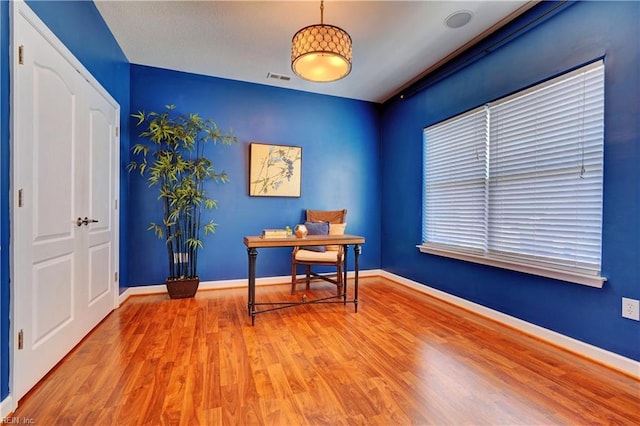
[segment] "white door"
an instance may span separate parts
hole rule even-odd
[[[115,276],[117,265],[117,221],[116,216],[118,139],[115,134],[118,117],[117,104],[83,76],[75,59],[24,4],[18,4],[13,13],[13,48],[15,53],[12,64],[13,92],[12,100],[13,128],[12,143],[13,197],[12,252],[13,330],[14,336],[12,396],[16,402],[34,385],[117,305],[117,281]]]

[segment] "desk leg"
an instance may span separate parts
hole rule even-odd
[[[354,280],[354,301],[355,311],[357,314],[358,306],[358,291],[359,269],[359,256],[361,252],[361,247],[357,243],[354,247],[354,271],[355,275]]]
[[[347,260],[348,258],[348,245],[344,244],[346,245],[343,245],[343,257],[344,255],[343,262],[343,301],[345,306],[347,302],[347,291],[348,285],[347,287],[348,280],[347,276],[348,264]]]
[[[255,323],[255,318],[256,314],[255,307],[255,286],[256,272],[255,268],[257,255],[257,248],[247,248],[248,256],[248,268],[249,276],[248,281],[248,313],[252,318],[252,327]]]

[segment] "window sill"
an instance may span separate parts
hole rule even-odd
[[[417,245],[416,247],[423,253],[431,254],[470,262],[502,268],[545,277],[598,288],[602,288],[607,278],[595,275],[590,275],[577,272],[561,270],[542,266],[494,258],[488,255],[457,251],[449,249],[432,247],[425,245]]]

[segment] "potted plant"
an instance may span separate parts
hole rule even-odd
[[[128,167],[129,171],[136,170],[147,179],[149,186],[157,189],[158,199],[163,202],[162,222],[152,222],[148,228],[160,238],[166,241],[168,268],[167,289],[171,298],[194,297],[199,284],[197,270],[198,250],[203,247],[202,232],[206,235],[215,232],[216,224],[211,220],[203,219],[203,211],[217,208],[216,201],[207,195],[206,188],[208,182],[228,182],[228,175],[224,172],[219,173],[214,170],[212,160],[205,155],[205,144],[210,143],[220,143],[227,145],[237,142],[237,138],[228,132],[222,132],[213,120],[201,118],[197,113],[184,114],[176,113],[174,105],[167,105],[164,112],[140,112],[132,115],[143,130],[139,135],[144,141],[133,146],[132,150],[134,157]]]

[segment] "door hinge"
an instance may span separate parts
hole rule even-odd
[[[18,192],[18,207],[23,207],[23,189],[19,189]]]
[[[118,137],[119,135],[119,126],[116,126],[115,131],[115,136]]]
[[[18,48],[18,63],[21,65],[25,64],[24,63],[24,59],[23,55],[24,47],[25,46],[21,45]]]
[[[24,334],[22,328],[18,333],[18,350],[22,350],[24,341],[23,343]]]
[[[114,282],[116,282],[117,284],[118,280],[118,273],[117,270],[114,274]]]
[[[118,208],[118,200],[114,200],[114,209],[117,210]]]

